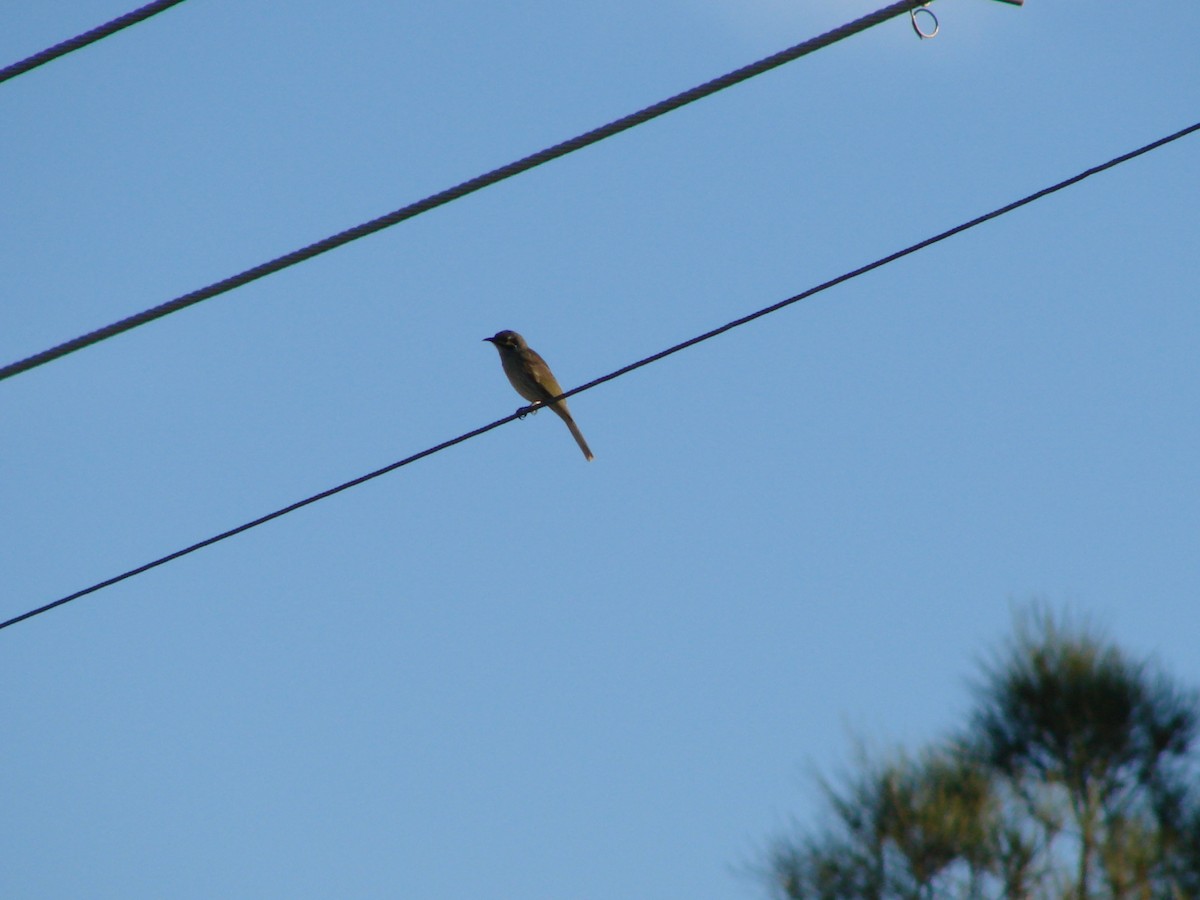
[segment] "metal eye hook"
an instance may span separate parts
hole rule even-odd
[[[939,32],[940,26],[937,18],[933,11],[929,9],[927,4],[910,9],[910,16],[913,29],[919,38],[924,39],[930,39],[936,37]],[[932,21],[932,30],[927,32],[922,30],[917,13],[925,13]]]

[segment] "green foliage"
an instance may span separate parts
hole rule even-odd
[[[1200,897],[1200,799],[1193,788],[1198,713],[1195,696],[1092,632],[1038,611],[1020,622],[1013,640],[983,674],[974,711],[963,733],[912,758],[902,755],[882,763],[865,760],[839,786],[824,785],[832,820],[823,830],[778,842],[769,861],[773,880],[783,896],[797,900],[987,900],[1005,898],[1046,898],[1052,900],[1177,900]]]

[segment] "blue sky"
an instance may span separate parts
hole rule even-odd
[[[1191,684],[1200,684],[1196,600],[1200,593],[1200,395],[1195,362],[1200,333],[1200,136],[1193,137],[570,401],[597,459],[589,465],[552,415],[535,416],[1,633],[5,893],[19,897],[751,898],[766,892],[745,870],[790,820],[808,821],[820,807],[808,773],[836,771],[855,745],[913,746],[952,727],[970,703],[969,676],[1009,631],[1013,607],[1036,597],[1074,609]],[[935,3],[942,34],[922,43],[900,18],[652,123],[276,275],[2,383],[0,616],[11,616],[498,418],[519,405],[483,336],[516,328],[572,387],[1200,120],[1199,6],[1169,0],[1147,15],[1085,3]],[[0,361],[5,363],[230,275],[607,121],[864,14],[877,4],[717,0],[575,3],[191,2],[1,86]],[[69,4],[10,4],[0,34],[0,61],[11,62],[128,10],[128,0],[76,0]]]

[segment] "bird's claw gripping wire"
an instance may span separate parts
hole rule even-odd
[[[516,412],[518,419],[523,419],[528,415],[536,414],[541,407],[540,403],[519,408]]]

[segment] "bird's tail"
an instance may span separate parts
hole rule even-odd
[[[563,403],[558,403],[551,407],[560,417],[564,421],[585,457],[587,461],[592,461],[594,457],[584,437]]]

